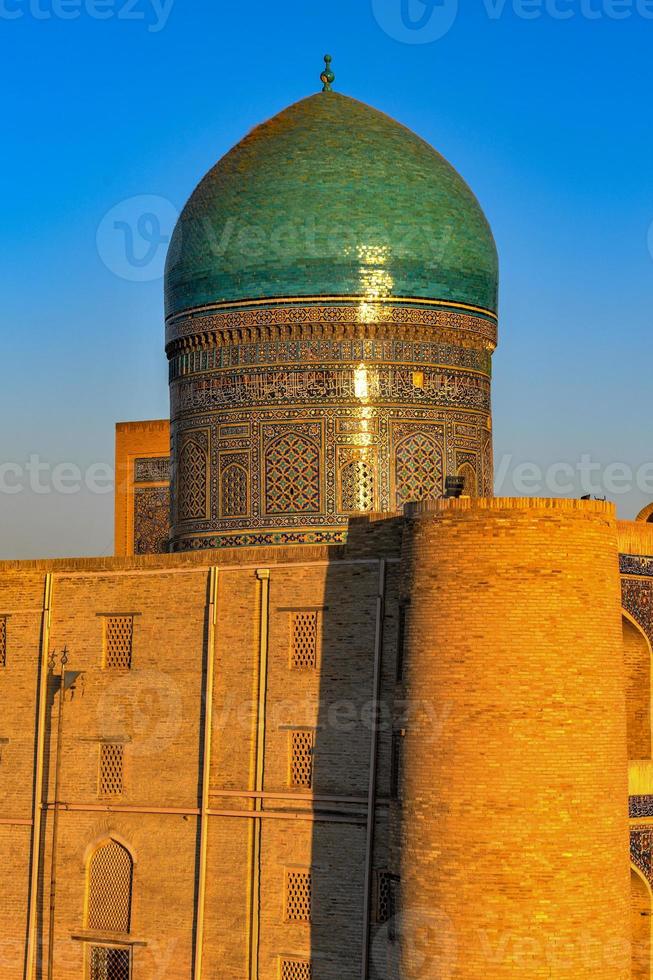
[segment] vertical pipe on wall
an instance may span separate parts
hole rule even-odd
[[[255,792],[255,811],[259,813],[262,809],[262,794],[264,786],[268,657],[270,569],[258,569],[255,574],[260,583],[260,613],[256,747]],[[261,863],[261,818],[253,820],[251,895],[249,966],[249,980],[258,980],[258,963],[260,928],[260,885]]]
[[[37,920],[37,905],[43,806],[43,783],[48,680],[48,666],[51,624],[53,585],[53,575],[47,572],[45,579],[41,634],[40,661],[38,680],[38,707],[34,783],[31,853],[31,864],[28,905],[27,941],[24,980],[33,980],[36,961]]]
[[[208,611],[206,671],[204,691],[204,732],[202,756],[202,774],[201,779],[199,864],[194,966],[194,980],[201,980],[202,972],[206,893],[207,861],[209,819],[211,752],[212,742],[215,651],[217,620],[219,568],[213,566],[210,570],[209,585],[209,606]]]
[[[48,931],[48,980],[52,980],[54,973],[54,941],[57,881],[58,833],[60,806],[60,795],[64,717],[66,685],[66,665],[68,658],[65,649],[61,661],[59,680],[59,701],[57,721],[54,791],[51,855],[49,924]]]
[[[374,843],[376,814],[377,769],[379,730],[379,702],[381,687],[383,643],[383,629],[385,614],[386,572],[386,561],[382,559],[379,563],[379,580],[377,601],[372,702],[373,707],[371,715],[372,720],[366,841],[365,874],[363,920],[363,942],[361,968],[361,980],[368,980],[369,970],[370,923],[371,915]]]

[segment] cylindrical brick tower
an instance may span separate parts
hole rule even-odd
[[[404,553],[406,609],[404,672],[406,714],[401,742],[401,792],[395,811],[394,838],[397,846],[399,980],[534,978],[562,980],[620,980],[630,976],[626,729],[616,527],[613,505],[566,500],[438,501],[409,507]]]
[[[469,494],[492,494],[491,359],[497,340],[498,257],[491,230],[473,193],[445,159],[416,135],[378,111],[330,90],[297,103],[249,134],[208,173],[185,206],[172,241],[166,273],[166,346],[170,367],[173,490],[171,539],[173,550],[245,545],[342,543],[352,514],[400,509],[406,501],[442,497],[448,476],[463,478]]]

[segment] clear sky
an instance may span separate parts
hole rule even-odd
[[[650,436],[653,203],[651,66],[653,0],[459,0],[372,0],[209,2],[182,0],[0,0],[3,101],[2,331],[4,367],[0,398],[0,557],[111,553],[113,499],[105,468],[113,462],[114,421],[165,417],[168,413],[160,255],[141,267],[118,255],[106,229],[115,219],[134,224],[142,196],[153,198],[161,235],[205,171],[254,125],[317,89],[324,51],[333,53],[337,89],[388,112],[432,142],[473,186],[494,229],[502,259],[501,342],[495,358],[494,403],[497,492],[554,495],[601,489],[618,502],[621,516],[631,518],[653,495],[653,450]],[[141,231],[156,253],[159,228],[141,226]],[[632,479],[613,464],[631,467]]]

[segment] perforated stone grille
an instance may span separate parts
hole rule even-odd
[[[124,759],[124,745],[114,743],[103,743],[100,747],[100,767],[99,790],[100,796],[104,798],[117,797],[122,795],[123,791]]]
[[[376,917],[378,923],[385,923],[389,920],[391,912],[391,876],[389,872],[385,871],[381,871],[377,873],[377,902]]]
[[[129,950],[104,947],[91,947],[90,960],[90,980],[130,980],[131,974]]]
[[[130,669],[132,664],[133,632],[134,621],[132,616],[108,616],[105,621],[105,667],[111,669]]]
[[[344,466],[341,472],[341,508],[344,513],[362,513],[369,512],[374,509],[375,491],[375,479],[373,467],[364,460],[354,460]]]
[[[442,497],[443,483],[443,471],[442,452],[439,446],[425,434],[417,432],[403,440],[398,446],[396,452],[396,487],[397,507],[401,508],[407,502]]]
[[[7,617],[0,617],[0,668],[6,667],[7,655]]]
[[[116,841],[110,840],[99,848],[92,858],[89,873],[88,928],[108,932],[128,934],[130,932],[132,895],[133,863],[129,852]]]
[[[313,779],[313,764],[315,736],[313,732],[303,731],[296,731],[291,733],[291,787],[312,789]]]
[[[288,922],[310,922],[312,909],[312,872],[288,872],[287,874],[286,889],[286,918]]]
[[[180,459],[179,472],[179,486],[178,509],[180,521],[195,520],[201,520],[206,517],[207,503],[207,460],[205,451],[194,441],[188,441],[182,450]]]
[[[224,471],[222,477],[222,510],[223,516],[228,517],[244,516],[248,512],[247,473],[243,466],[236,464],[230,464]]]
[[[293,669],[298,670],[314,669],[316,667],[317,655],[318,617],[317,610],[307,612],[297,612],[291,614],[291,665]]]
[[[281,980],[312,980],[312,966],[309,961],[295,960],[286,960],[282,960]]]

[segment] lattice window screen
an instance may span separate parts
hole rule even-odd
[[[6,667],[7,655],[7,617],[0,617],[0,668]]]
[[[377,873],[377,900],[376,919],[378,923],[384,923],[388,922],[391,916],[391,876],[389,872],[385,871],[381,871]]]
[[[312,895],[312,872],[288,872],[286,884],[286,918],[288,922],[311,922]]]
[[[99,790],[101,797],[117,797],[123,794],[124,757],[124,745],[117,743],[103,743],[100,747],[100,767]]]
[[[374,468],[366,461],[362,459],[350,461],[341,469],[341,510],[346,513],[360,513],[369,512],[374,509],[375,493],[375,475]]]
[[[90,953],[90,980],[130,980],[131,976],[130,955],[129,950],[94,946]]]
[[[105,667],[111,669],[130,669],[132,664],[133,634],[134,620],[133,616],[108,616],[105,621]]]
[[[315,738],[314,733],[309,731],[296,731],[291,733],[291,786],[308,789],[312,788],[313,780],[313,765]]]
[[[317,654],[318,624],[318,614],[316,610],[311,612],[297,612],[291,614],[291,665],[293,669],[299,670],[312,669],[316,668]]]
[[[133,878],[133,862],[130,853],[115,840],[110,840],[96,851],[92,858],[89,870],[88,918],[87,927],[107,932],[129,934],[131,925],[132,886]]]
[[[312,980],[312,966],[309,961],[293,960],[283,960],[282,965],[281,976],[282,980]]]
[[[478,488],[476,472],[470,463],[465,463],[458,469],[458,476],[464,479],[464,493],[466,496],[475,497],[478,495]]]
[[[231,464],[225,468],[222,477],[222,516],[227,517],[245,516],[248,512],[248,475],[246,470],[241,464]]]

